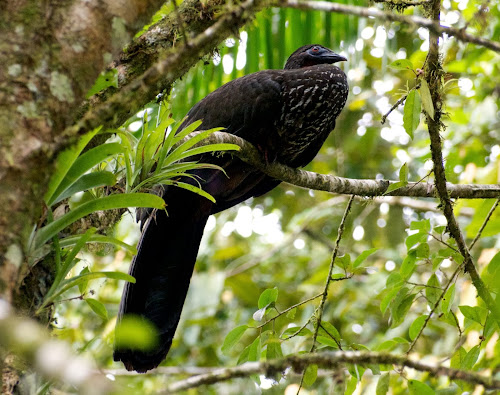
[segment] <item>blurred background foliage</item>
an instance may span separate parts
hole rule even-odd
[[[396,59],[410,59],[416,67],[423,68],[428,46],[428,31],[371,19],[317,12],[273,8],[265,10],[235,38],[227,40],[213,56],[208,56],[176,83],[169,101],[174,119],[181,120],[192,105],[225,82],[261,69],[282,67],[288,55],[303,44],[318,43],[329,47],[349,58],[341,66],[347,74],[350,86],[348,104],[338,119],[336,128],[308,170],[352,178],[397,179],[400,167],[407,162],[410,182],[429,177],[431,165],[428,134],[423,118],[412,141],[403,128],[402,106],[391,113],[383,126],[380,118],[416,81],[413,72],[390,69],[388,65]],[[261,324],[253,319],[260,293],[276,286],[280,292],[275,306],[281,311],[323,291],[334,240],[348,198],[283,184],[264,197],[253,199],[209,219],[179,329],[165,366],[234,366],[247,346],[260,334],[258,330],[247,330],[239,342],[225,354],[220,351],[225,338],[232,329],[243,324],[255,326]],[[371,248],[379,249],[366,260],[364,269],[348,280],[332,283],[323,320],[334,325],[340,334],[342,349],[388,350],[403,354],[411,342],[409,328],[418,317],[429,313],[433,289],[443,288],[458,264],[438,251],[446,247],[431,236],[422,238],[419,245],[428,245],[418,253],[415,266],[404,284],[413,302],[396,318],[396,307],[381,308],[391,274],[401,273],[401,266],[413,245],[405,244],[412,222],[426,220],[431,228],[446,224],[444,217],[431,206],[435,200],[423,199],[428,209],[417,209],[393,199],[357,199],[354,204],[341,244],[341,253],[354,257]],[[446,77],[444,152],[448,181],[456,183],[499,183],[500,160],[500,56],[492,51],[446,38],[440,42]],[[467,275],[460,273],[455,286],[455,297],[449,308],[456,322],[440,312],[434,316],[413,349],[422,360],[435,363],[451,358],[455,366],[499,374],[500,352],[497,327],[485,334],[485,316],[478,322],[466,317],[458,306],[482,306]],[[72,343],[76,351],[92,357],[101,369],[124,369],[112,361],[113,332],[123,283],[111,280],[95,281],[86,295],[103,303],[109,314],[99,316],[79,299],[58,302],[55,335]],[[473,0],[443,0],[442,24],[459,27],[467,25],[488,39],[500,37],[499,2],[491,1],[487,12],[480,11],[484,2]],[[275,381],[261,378],[240,379],[199,390],[203,393],[296,393],[299,376]],[[93,248],[81,254],[72,275],[85,268],[127,272],[132,256],[125,250]],[[494,202],[487,200],[460,200],[454,207],[469,243],[476,234]],[[500,249],[500,210],[493,215],[472,253],[481,273]],[[460,393],[470,389],[466,384],[433,379],[409,370],[407,377],[391,372],[392,394],[409,393],[407,379],[416,378],[440,393]],[[128,376],[117,373],[112,377],[125,392],[146,393],[162,389],[173,377],[160,375]],[[280,334],[287,328],[305,324],[318,304],[317,299],[298,308],[292,316],[282,316],[262,329]],[[341,393],[351,378],[335,373],[321,377],[303,393]],[[140,234],[133,213],[126,213],[112,235],[134,246]],[[283,354],[310,350],[310,336],[298,336],[280,343]],[[367,369],[357,386],[358,393],[374,393],[379,375],[376,369]],[[132,131],[140,131],[144,113],[140,113],[123,126]],[[422,7],[405,9],[405,14],[425,15]],[[144,111],[155,115],[159,105],[152,102]],[[368,5],[358,0],[346,0],[347,4]],[[471,366],[459,365],[468,354]],[[449,241],[441,228],[435,235]],[[81,296],[76,290],[65,298]]]

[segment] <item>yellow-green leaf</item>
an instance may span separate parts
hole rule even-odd
[[[404,108],[403,122],[406,133],[413,139],[414,133],[420,123],[421,103],[420,95],[418,91],[414,88],[407,96]]]
[[[421,86],[420,88],[422,105],[427,114],[433,119],[434,119],[434,108],[429,88],[428,84],[426,80],[422,79],[421,82]]]

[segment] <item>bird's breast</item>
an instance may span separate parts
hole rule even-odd
[[[321,65],[297,70],[293,73],[289,73],[285,79],[282,93],[283,105],[281,115],[276,127],[280,136],[280,160],[286,162],[293,162],[312,145],[317,146],[319,149],[335,125],[335,120],[344,106],[347,98],[348,86],[345,74],[338,67],[327,65]]]

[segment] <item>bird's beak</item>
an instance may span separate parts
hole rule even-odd
[[[320,56],[329,62],[327,63],[333,63],[331,64],[341,61],[346,61],[348,60],[344,57],[336,53],[332,52],[327,52],[323,54]]]

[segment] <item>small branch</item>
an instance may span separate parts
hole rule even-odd
[[[439,51],[439,34],[431,30],[429,41],[429,52],[427,57],[426,78],[428,83],[435,112],[433,119],[426,113],[429,134],[430,138],[431,154],[433,162],[433,170],[435,177],[435,183],[439,196],[444,215],[448,223],[448,229],[451,236],[455,239],[458,248],[464,259],[463,265],[465,270],[469,275],[478,294],[492,314],[498,326],[500,327],[500,308],[495,301],[479,275],[463,236],[453,211],[453,205],[451,201],[447,185],[444,163],[441,147],[441,138],[440,133],[443,126],[441,121],[442,93],[442,81],[441,77],[443,73],[440,60]],[[435,23],[439,23],[441,4],[441,0],[434,0],[432,6],[432,18]]]
[[[335,244],[335,246],[330,264],[329,271],[326,281],[320,304],[317,310],[317,314],[314,334],[313,335],[313,343],[310,352],[313,353],[316,348],[316,341],[321,323],[325,304],[328,294],[328,289],[330,284],[332,280],[332,275],[335,263],[336,258],[338,253],[340,241],[342,237],[344,232],[346,219],[350,211],[354,197],[355,196],[351,196],[347,205],[343,216],[339,225],[337,238]]]
[[[460,29],[451,27],[441,26],[439,22],[416,16],[412,16],[402,15],[390,12],[385,12],[375,8],[368,8],[331,2],[321,1],[280,0],[275,0],[274,4],[278,7],[284,7],[305,10],[313,10],[338,13],[358,16],[363,17],[373,17],[380,21],[383,20],[403,23],[413,27],[423,27],[438,35],[446,34],[454,37],[460,41],[465,42],[472,43],[483,46],[496,52],[500,52],[500,43],[471,35],[466,33],[464,29]]]
[[[325,191],[338,194],[346,194],[373,197],[383,195],[389,186],[398,181],[378,180],[370,180],[350,179],[322,174],[291,168],[277,162],[266,164],[259,152],[253,145],[239,137],[223,132],[215,132],[196,146],[220,143],[229,143],[238,145],[241,149],[231,153],[247,163],[252,165],[269,176],[303,188]],[[485,185],[463,184],[455,184],[447,183],[448,192],[450,197],[455,198],[473,199],[478,198],[500,198],[500,184]],[[435,185],[427,183],[408,183],[408,185],[393,191],[384,196],[404,196],[433,198],[438,197]],[[189,138],[195,134],[190,134]]]
[[[409,94],[405,94],[391,107],[387,113],[382,116],[381,120],[381,124],[383,124],[385,123],[388,116],[400,105],[405,101],[408,95]]]
[[[453,369],[438,365],[432,365],[413,360],[404,356],[385,353],[358,351],[338,351],[334,352],[313,353],[298,355],[292,355],[281,359],[258,362],[248,362],[236,367],[218,369],[209,374],[199,375],[171,384],[164,393],[168,394],[202,386],[221,382],[236,378],[248,377],[255,374],[263,374],[269,376],[281,373],[291,367],[294,371],[301,372],[309,365],[316,364],[322,368],[333,370],[339,369],[339,364],[389,364],[401,367],[405,367],[428,373],[434,377],[447,377],[451,380],[462,380],[475,385],[481,385],[487,389],[500,389],[500,380],[481,375],[475,372]]]
[[[439,238],[430,232],[428,232],[428,236],[429,235],[437,241],[441,243],[452,250],[458,253],[460,252],[454,247],[450,245],[450,244]]]
[[[320,297],[323,294],[318,294],[298,303],[292,306],[291,306],[284,310],[278,313],[277,315],[258,326],[253,328],[254,329],[259,329],[263,327],[273,321],[277,318],[295,308],[307,303]]]
[[[471,250],[479,239],[483,231],[490,219],[492,215],[498,206],[500,202],[500,198],[498,198],[490,210],[476,236],[469,246],[469,250]]]

